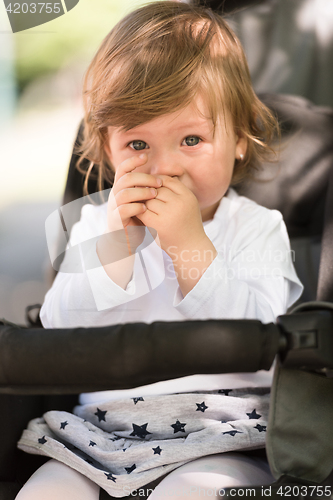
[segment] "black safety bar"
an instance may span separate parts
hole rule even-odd
[[[71,394],[99,390],[122,389],[195,374],[254,372],[261,369],[269,370],[277,353],[283,366],[308,370],[329,371],[333,369],[333,313],[332,304],[315,303],[318,310],[303,310],[278,317],[276,324],[264,324],[256,320],[221,320],[119,324],[107,327],[64,329],[20,328],[9,324],[0,326],[0,392],[12,394]]]

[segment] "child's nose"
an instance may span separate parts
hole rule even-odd
[[[150,169],[150,173],[154,175],[167,175],[172,177],[175,176],[180,176],[184,173],[184,169],[181,164],[178,157],[177,160],[170,155],[165,155],[155,156],[155,155],[150,158],[148,154],[148,166]]]

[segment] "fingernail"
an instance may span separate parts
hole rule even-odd
[[[143,153],[139,155],[140,160],[141,159],[145,159],[147,155],[144,153]]]
[[[159,178],[157,178],[157,182],[159,186],[162,186],[162,180]]]
[[[150,189],[152,190],[150,190],[153,195],[156,196],[157,194],[157,193],[156,189],[152,188]]]

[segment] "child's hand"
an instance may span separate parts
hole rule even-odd
[[[152,227],[157,231],[161,248],[171,257],[178,282],[182,293],[184,297],[190,292],[217,255],[216,249],[204,231],[199,204],[195,195],[176,177],[160,175],[164,185],[157,190],[157,196],[153,199],[146,201],[147,211],[136,216],[148,227]]]
[[[109,233],[113,234],[112,238],[124,241],[124,236],[130,245],[133,252],[142,243],[144,236],[144,230],[126,229],[130,226],[142,226],[144,225],[136,216],[143,214],[147,209],[144,202],[153,199],[157,194],[156,188],[160,187],[162,183],[161,180],[149,174],[141,172],[135,172],[135,169],[145,164],[147,160],[147,154],[141,154],[127,159],[118,166],[115,175],[114,184],[109,196],[107,217],[108,229]],[[125,236],[124,234],[123,229],[125,229]]]
[[[158,234],[161,248],[168,253],[176,252],[177,253],[183,250],[196,249],[206,237],[203,227],[200,209],[198,201],[195,195],[176,177],[172,177],[164,175],[159,176],[163,181],[163,186],[158,189],[157,196],[147,201],[146,206],[148,210],[137,215],[138,219],[143,222],[146,226],[154,228]]]

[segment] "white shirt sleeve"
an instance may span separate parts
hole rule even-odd
[[[284,314],[290,305],[298,299],[302,292],[303,288],[294,270],[292,254],[285,225],[279,212],[274,210],[268,210],[253,203],[246,206],[232,217],[229,225],[224,230],[226,235],[222,235],[223,245],[218,237],[215,243],[218,254],[192,290],[183,298],[179,287],[173,304],[187,319],[258,319],[264,323],[275,322],[277,316]]]
[[[103,206],[83,205],[80,221],[73,225],[70,239],[65,256],[51,289],[46,294],[40,314],[41,321],[45,328],[67,328],[80,326],[97,326],[103,318],[103,309],[116,307],[132,299],[135,294],[135,289],[132,278],[125,291],[109,278],[98,258],[96,248],[97,238],[104,233],[106,226],[106,211]],[[76,245],[78,249],[74,256],[70,252]],[[76,262],[79,258],[80,262]]]
[[[275,322],[276,317],[286,312],[290,293],[290,284],[286,278],[279,276],[266,276],[251,282],[237,278],[228,279],[228,268],[218,263],[213,262],[193,289],[183,299],[179,289],[174,303],[175,307],[188,319],[258,319],[264,323]]]

